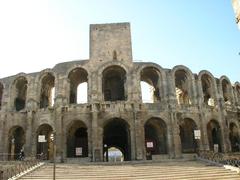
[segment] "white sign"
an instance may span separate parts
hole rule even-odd
[[[201,135],[201,131],[199,130],[194,130],[194,135],[195,139],[200,139]]]
[[[46,142],[45,135],[39,135],[38,138],[38,142]]]
[[[153,142],[147,142],[147,148],[153,148]]]
[[[82,154],[82,147],[76,147],[75,151],[76,155],[77,156],[81,156]]]
[[[219,145],[218,144],[214,144],[214,151],[216,154],[219,150]]]

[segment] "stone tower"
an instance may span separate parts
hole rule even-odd
[[[115,60],[124,61],[132,61],[132,50],[131,43],[130,24],[128,23],[114,23],[110,24],[96,24],[90,25],[90,59],[98,62],[101,61],[105,61],[103,62]]]

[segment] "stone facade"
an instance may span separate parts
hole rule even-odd
[[[233,7],[235,15],[236,21],[237,24],[239,29],[240,29],[240,0],[232,0]]]
[[[0,121],[0,152],[9,154],[11,158],[18,158],[13,154],[18,154],[24,146],[25,156],[35,156],[43,153],[46,159],[51,159],[53,151],[53,144],[49,137],[55,132],[56,151],[57,159],[63,162],[72,160],[87,161],[103,161],[106,148],[115,147],[122,151],[125,160],[145,160],[151,154],[153,158],[180,158],[196,152],[198,150],[214,150],[214,144],[218,144],[219,151],[226,152],[239,151],[240,117],[240,85],[237,81],[233,86],[227,77],[223,76],[219,79],[214,77],[210,72],[204,70],[197,74],[192,73],[187,67],[180,65],[170,69],[163,68],[157,64],[149,62],[133,62],[132,57],[130,26],[129,23],[90,25],[90,59],[60,63],[51,69],[45,69],[40,72],[27,74],[23,73],[0,79],[0,98],[1,102]],[[142,98],[141,81],[150,85],[152,98],[151,102],[143,102]],[[87,84],[87,102],[79,103],[76,98],[81,96],[81,91],[76,90],[81,83]],[[200,130],[200,139],[194,140],[194,130]],[[39,142],[39,135],[43,135],[46,142]],[[54,93],[54,105],[52,101]]]

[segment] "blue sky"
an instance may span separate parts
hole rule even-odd
[[[100,23],[131,22],[133,54],[134,60],[148,61],[157,63],[165,68],[170,68],[180,64],[187,66],[195,73],[205,69],[210,71],[214,76],[219,78],[222,75],[226,75],[230,78],[231,82],[240,81],[240,31],[235,23],[234,15],[231,0],[192,1],[182,0],[169,1],[165,0],[78,0],[43,0],[39,1],[35,0],[0,0],[0,78],[16,74],[20,72],[30,73],[53,67],[57,63],[79,59],[88,59],[89,55],[89,25]]]

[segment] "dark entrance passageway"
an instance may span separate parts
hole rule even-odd
[[[124,161],[132,160],[131,159],[131,154],[130,135],[129,126],[124,120],[116,118],[113,119],[112,119],[104,126],[104,130],[103,143],[104,153],[111,147],[115,147],[121,150],[124,156]]]

